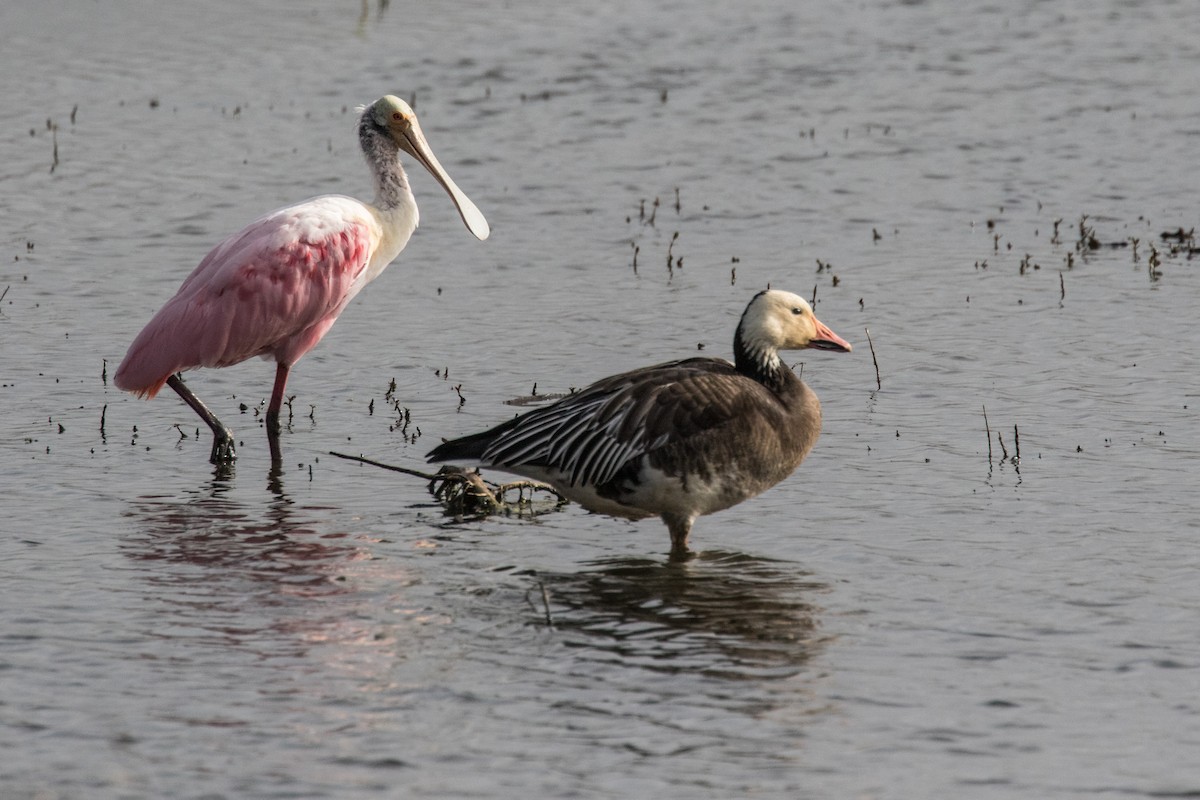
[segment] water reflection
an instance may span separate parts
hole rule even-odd
[[[368,0],[362,0],[361,5],[361,10],[357,21],[356,34],[360,36],[365,36],[368,30],[368,24],[370,20],[371,8]],[[381,21],[389,4],[389,0],[377,0],[376,23]]]
[[[284,490],[282,471],[276,463],[268,473],[266,485],[270,499],[265,505],[248,505],[234,498],[231,474],[218,466],[212,480],[189,499],[146,497],[135,500],[128,514],[140,520],[143,535],[130,556],[138,560],[182,562],[198,566],[246,567],[259,578],[288,576],[315,584],[329,581],[327,571],[314,568],[321,563],[327,565],[355,558],[360,548],[344,539],[348,535],[323,533],[312,521],[307,520]]]
[[[576,574],[538,574],[540,585],[530,600],[545,609],[554,627],[587,635],[580,645],[595,649],[600,657],[618,656],[623,662],[637,662],[647,668],[666,672],[689,671],[735,679],[790,676],[798,672],[828,639],[819,633],[819,608],[811,598],[829,588],[793,564],[733,552],[703,551],[687,561],[617,558],[592,562],[591,568]]]
[[[214,636],[227,642],[232,638],[254,649],[266,650],[283,646],[290,654],[306,640],[329,640],[331,627],[338,627],[336,607],[313,606],[313,601],[331,599],[354,592],[352,583],[343,579],[346,566],[371,556],[349,533],[332,532],[295,503],[284,489],[282,471],[274,466],[267,476],[267,503],[238,500],[233,482],[220,470],[190,497],[141,497],[131,503],[127,516],[136,522],[137,529],[119,545],[131,560],[147,565],[141,577],[153,589],[155,600],[166,606],[173,626],[163,625],[172,635],[201,639]]]

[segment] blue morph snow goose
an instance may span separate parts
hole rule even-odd
[[[567,498],[592,511],[629,519],[660,516],[669,529],[673,555],[686,554],[689,533],[696,517],[725,509],[761,493],[790,475],[813,447],[822,427],[818,396],[781,361],[778,351],[808,349],[850,352],[852,346],[817,319],[805,299],[782,290],[764,290],[753,297],[741,317],[734,339],[735,363],[715,358],[692,358],[643,368],[605,378],[546,407],[531,411],[486,431],[442,443],[427,455],[430,462],[469,462],[549,483]]]

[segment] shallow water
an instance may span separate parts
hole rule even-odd
[[[1196,644],[1200,340],[1192,321],[1200,287],[1196,262],[1160,234],[1195,225],[1200,21],[1185,3],[1058,2],[965,6],[940,0],[796,8],[794,3],[459,4],[438,13],[412,5],[257,2],[165,6],[149,2],[9,4],[0,9],[5,105],[0,110],[0,409],[4,535],[0,539],[0,782],[5,797],[968,797],[1191,796],[1200,792],[1200,647]],[[696,560],[670,564],[662,524],[613,521],[572,508],[458,524],[445,519],[420,480],[330,456],[330,450],[419,469],[434,442],[506,419],[512,397],[568,390],[619,370],[696,353],[724,355],[748,297],[768,283],[812,296],[821,319],[856,345],[853,355],[796,358],[826,407],[823,439],[791,481],[695,526]],[[325,341],[296,367],[283,470],[272,474],[258,413],[273,368],[261,361],[188,377],[243,441],[233,475],[214,475],[193,415],[172,396],[142,403],[107,384],[130,339],[215,241],[267,210],[321,192],[367,193],[352,109],[388,91],[412,98],[438,158],[494,226],[488,242],[474,241],[432,179],[413,174],[423,225],[395,265],[359,297]],[[1081,248],[1081,220],[1100,246]]]

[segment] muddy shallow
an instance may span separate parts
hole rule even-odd
[[[6,797],[985,797],[1172,796],[1200,792],[1200,648],[1196,645],[1200,339],[1193,321],[1200,283],[1187,232],[1195,225],[1200,21],[1181,6],[1075,2],[965,8],[944,1],[796,9],[792,3],[559,6],[465,3],[443,13],[392,4],[261,3],[195,5],[54,3],[0,10],[8,102],[0,110],[0,387],[3,513],[0,652],[0,781]],[[506,419],[515,396],[564,391],[619,370],[697,353],[725,355],[746,299],[769,283],[816,298],[820,318],[856,345],[854,355],[804,354],[797,366],[825,403],[825,434],[798,474],[763,496],[695,525],[695,561],[671,565],[660,522],[624,523],[569,508],[460,524],[444,518],[420,480],[330,456],[330,450],[419,469],[434,443]],[[353,133],[354,106],[390,92],[413,98],[434,152],[493,224],[491,240],[475,242],[430,177],[413,173],[423,223],[407,249],[294,371],[282,471],[271,472],[259,415],[274,369],[261,361],[188,377],[244,442],[233,474],[214,474],[193,415],[173,397],[136,401],[107,382],[134,334],[215,242],[266,210],[319,193],[369,191]]]

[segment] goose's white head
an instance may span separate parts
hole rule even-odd
[[[738,327],[737,338],[752,358],[764,365],[774,365],[777,350],[817,349],[838,352],[851,352],[853,346],[816,318],[808,302],[798,295],[780,290],[765,290],[754,297],[746,308]]]

